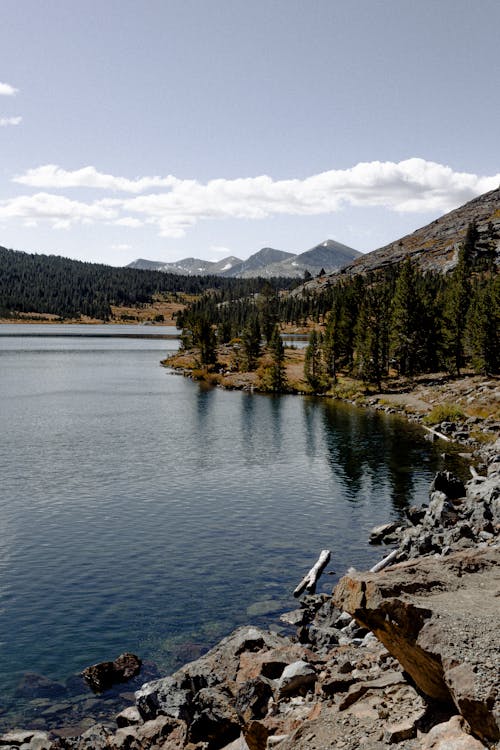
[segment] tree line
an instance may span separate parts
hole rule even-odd
[[[314,326],[305,355],[304,374],[312,390],[319,392],[328,390],[335,381],[340,370],[380,387],[382,379],[391,373],[407,376],[444,369],[458,376],[465,367],[472,367],[477,373],[495,374],[500,372],[500,280],[496,263],[496,235],[492,227],[481,240],[475,224],[471,223],[458,253],[458,260],[453,271],[447,275],[423,271],[409,259],[397,266],[364,275],[340,278],[316,294],[305,291],[284,295],[266,284],[258,295],[229,300],[216,293],[205,295],[183,312],[178,324],[184,327],[184,346],[200,346],[202,353],[202,363],[215,363],[215,345],[234,341],[241,352],[240,368],[251,370],[256,366],[263,342],[272,350],[271,342],[279,322]]]
[[[165,272],[113,267],[105,265],[72,260],[57,256],[25,253],[0,247],[0,314],[5,317],[18,313],[49,313],[65,318],[87,316],[105,321],[111,318],[111,305],[138,306],[151,303],[156,295],[177,292],[200,296],[210,290],[216,292],[222,300],[244,297],[258,293],[264,285],[270,284],[273,289],[283,288],[290,284],[292,280],[237,279],[214,276],[184,276]]]

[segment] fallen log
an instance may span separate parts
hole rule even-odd
[[[315,564],[304,577],[295,589],[293,593],[294,597],[298,597],[306,589],[309,593],[314,593],[317,582],[329,560],[331,556],[330,550],[322,550],[318,559]]]
[[[432,428],[422,425],[428,432],[434,436],[447,442],[451,442],[451,438],[443,434]]]
[[[397,556],[399,552],[399,549],[394,550],[370,569],[370,573],[376,573],[388,566]]]

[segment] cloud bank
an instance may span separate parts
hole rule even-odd
[[[0,203],[0,217],[6,218],[22,216],[28,220],[48,219],[56,227],[84,221],[102,221],[132,228],[153,224],[162,237],[183,237],[189,229],[202,220],[215,219],[262,219],[278,215],[315,215],[339,212],[346,206],[381,207],[400,213],[434,212],[438,216],[499,185],[500,174],[486,176],[454,171],[451,167],[419,158],[411,158],[398,163],[376,161],[360,163],[348,169],[327,171],[302,179],[274,180],[266,175],[233,179],[216,179],[203,183],[196,180],[184,180],[173,176],[125,178],[102,173],[91,165],[72,172],[51,164],[34,168],[14,178],[15,183],[47,190],[97,189],[115,193],[133,193],[134,197],[107,197],[87,203],[48,193],[20,197]],[[162,187],[162,192],[146,192]]]

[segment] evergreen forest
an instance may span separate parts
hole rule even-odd
[[[136,306],[151,303],[155,295],[180,292],[191,295],[201,295],[209,290],[216,292],[222,300],[243,297],[257,293],[267,284],[275,290],[285,288],[291,283],[291,279],[272,279],[266,282],[262,279],[238,279],[215,276],[184,276],[165,272],[112,267],[106,265],[77,261],[57,256],[25,253],[0,247],[0,317],[8,318],[18,313],[46,313],[56,315],[62,319],[86,316],[106,321],[111,318],[111,305],[122,305]]]
[[[471,223],[459,251],[457,264],[451,273],[423,272],[409,259],[400,264],[363,275],[338,275],[319,293],[308,292],[306,287],[285,294],[268,284],[264,286],[260,294],[228,300],[220,291],[213,291],[200,297],[179,316],[178,325],[183,328],[184,348],[200,347],[202,365],[215,365],[217,345],[234,343],[240,351],[239,367],[249,370],[255,369],[265,341],[268,353],[276,346],[273,338],[277,326],[285,324],[313,327],[305,354],[304,373],[312,392],[325,392],[334,384],[340,370],[380,388],[382,379],[391,374],[410,376],[443,370],[458,376],[466,367],[479,373],[494,374],[500,373],[500,281],[493,248],[480,242],[476,226]]]

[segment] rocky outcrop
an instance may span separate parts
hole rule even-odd
[[[500,739],[500,703],[498,694],[498,661],[497,640],[500,629],[500,608],[497,600],[500,590],[500,555],[497,549],[477,550],[459,551],[444,558],[427,557],[398,564],[378,574],[352,573],[342,579],[335,590],[335,602],[355,617],[358,622],[369,628],[399,662],[424,694],[443,703],[454,703],[478,737],[491,742]]]

